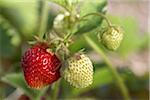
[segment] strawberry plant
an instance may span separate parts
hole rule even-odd
[[[83,92],[94,88],[100,85],[111,83],[114,81],[116,86],[120,92],[122,97],[126,100],[131,100],[128,90],[124,81],[123,74],[120,74],[109,59],[107,55],[108,51],[112,52],[116,52],[122,44],[122,42],[124,39],[124,29],[118,24],[113,24],[107,16],[105,8],[107,4],[107,0],[40,0],[26,1],[20,2],[16,0],[12,1],[6,0],[0,0],[0,10],[1,16],[0,24],[3,28],[2,32],[3,31],[9,34],[13,32],[11,35],[12,39],[17,36],[17,40],[16,37],[13,42],[14,46],[21,49],[20,54],[16,52],[19,56],[19,72],[5,75],[1,78],[2,81],[11,85],[18,89],[22,89],[23,93],[22,97],[26,96],[32,100],[41,100],[49,98],[56,100],[60,98],[59,94],[63,93],[62,94],[64,98],[70,97],[68,95],[75,96]],[[95,65],[92,60],[88,55],[88,49],[95,51],[103,60],[105,64],[105,69],[101,68],[101,70],[95,68]],[[100,80],[104,77],[104,81]],[[80,39],[83,42],[79,42]],[[15,52],[15,50],[11,51]],[[67,91],[68,93],[64,92]]]

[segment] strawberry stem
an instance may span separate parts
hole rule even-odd
[[[84,18],[91,15],[95,15],[103,18],[103,20],[104,18],[110,28],[112,26],[111,23],[106,16],[102,13],[98,12],[99,13],[91,13],[87,14],[80,19],[79,21],[83,20]]]
[[[110,70],[111,71],[113,76],[117,83],[118,87],[119,87],[122,94],[125,100],[131,100],[131,99],[129,95],[128,90],[124,83],[122,78],[121,78],[119,74],[111,62],[102,50],[92,39],[92,38],[85,34],[84,37],[86,41],[99,55],[103,58],[105,62],[108,66]]]
[[[39,32],[39,37],[42,41],[45,31],[46,31],[48,16],[48,4],[47,0],[43,0],[42,3],[43,1],[42,13],[40,25]]]
[[[87,17],[91,15],[96,15],[103,18],[103,20],[104,18],[107,23],[109,28],[113,26],[112,25],[111,23],[103,13],[97,12],[99,13],[91,13],[84,15],[86,16],[80,17],[82,18],[76,21],[78,22],[82,21],[85,17]],[[71,34],[71,32],[67,34],[64,38],[64,42],[66,42],[70,39],[73,34],[76,34],[72,32]]]
[[[60,84],[61,79],[59,80],[55,83],[54,82],[54,87],[52,91],[52,95],[51,99],[54,100],[59,100],[57,99],[58,97]]]

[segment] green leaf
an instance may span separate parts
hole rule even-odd
[[[61,5],[65,5],[65,1],[67,0],[48,0],[51,2]]]
[[[4,29],[0,28],[0,53],[1,57],[9,58],[13,56],[13,55],[16,51],[16,49],[11,43],[11,37],[8,36],[8,34],[6,34]],[[0,24],[0,26],[1,26],[1,25]]]
[[[104,9],[107,4],[106,0],[86,0],[82,2],[81,1],[80,12],[81,13],[79,13],[81,17],[87,14],[95,12],[103,12],[103,13],[105,12]],[[102,20],[103,19],[98,16],[93,15],[91,16],[86,18],[86,21],[81,21],[78,29],[75,33],[79,34],[91,31],[92,30],[100,25],[102,21]]]
[[[87,43],[86,45],[84,38],[83,40],[83,36],[78,36],[80,37],[76,37],[78,38],[73,40],[75,40],[74,43],[69,46],[69,50],[73,53],[75,53],[84,48],[86,48],[87,50],[88,46]]]
[[[83,1],[81,0],[48,0],[50,1],[60,5],[66,8],[66,5],[68,9],[69,7],[70,6],[72,5],[70,4],[74,4],[80,2],[78,1]]]
[[[1,44],[0,49],[0,53],[1,57],[8,58],[12,58],[18,54],[20,52],[16,52],[16,50],[19,49],[15,47],[19,47],[19,46],[21,42],[19,33],[17,32],[16,31],[8,22],[7,20],[3,19],[4,18],[0,16],[0,38],[1,36],[0,41],[0,46]]]
[[[38,2],[39,4],[38,0],[26,1],[20,2],[22,1],[14,0],[0,0],[0,14],[10,22],[13,26],[14,28],[15,26],[16,30],[28,37],[29,36],[30,36],[34,33],[35,33],[37,28],[38,22],[38,11],[39,7]]]
[[[23,77],[22,73],[12,73],[14,74],[9,74],[1,78],[2,81],[15,87],[15,88],[19,88],[23,90],[25,94],[29,96],[30,97],[35,100],[36,99],[40,98],[46,90],[46,88],[44,88],[40,90],[36,90],[29,88],[25,82],[24,78]]]
[[[85,42],[83,35],[76,35],[77,37],[75,38],[78,38],[73,40],[75,40],[74,43],[69,46],[69,50],[73,53],[77,52],[82,49],[86,48],[86,50],[93,50],[89,47],[88,43]],[[102,45],[98,39],[96,34],[96,30],[93,30],[85,34],[89,35],[96,44],[100,44],[98,46],[105,50],[106,50]]]

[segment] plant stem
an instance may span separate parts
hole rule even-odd
[[[47,90],[49,88],[47,87],[43,87],[45,88],[41,89],[38,95],[39,96],[34,96],[33,95],[32,100],[41,100],[41,98]],[[33,90],[33,92],[36,92],[38,90]]]
[[[112,27],[111,23],[104,14],[99,12],[100,13],[91,13],[84,15],[86,16],[80,17],[82,18],[78,20],[79,22],[84,19],[84,18],[89,16],[92,15],[96,15],[103,18],[104,20],[105,18],[106,23],[107,21],[108,27]],[[64,40],[65,42],[74,34],[76,33],[69,33],[65,36]]]
[[[118,87],[119,87],[121,92],[124,97],[125,100],[131,100],[130,96],[129,95],[128,90],[125,85],[122,78],[121,78],[119,74],[112,64],[108,58],[101,49],[92,39],[92,38],[85,34],[84,37],[88,44],[102,57],[107,65],[108,65],[109,68],[112,73],[113,76],[117,83]]]
[[[61,80],[59,80],[53,85],[55,85],[52,92],[52,98],[51,96],[52,100],[57,100],[58,95],[59,91],[59,87],[60,83]]]
[[[42,13],[40,26],[39,31],[39,38],[42,39],[43,39],[44,34],[47,26],[48,14],[48,6],[49,8],[47,0],[43,0],[42,3],[43,1]]]
[[[93,15],[95,15],[103,18],[103,20],[104,18],[110,28],[112,26],[111,23],[103,13],[97,12],[99,13],[91,13],[87,14],[80,19],[81,20],[88,16]]]
[[[68,40],[72,35],[71,31],[70,33],[66,34],[66,36],[64,38],[64,42],[67,42]]]

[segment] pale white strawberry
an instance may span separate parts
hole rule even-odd
[[[80,53],[76,54],[72,57],[67,60],[64,65],[61,69],[61,75],[66,81],[70,83],[70,85],[71,85],[77,88],[84,88],[90,85],[91,83],[92,85],[93,79],[93,66],[91,60],[84,54],[78,54]]]

